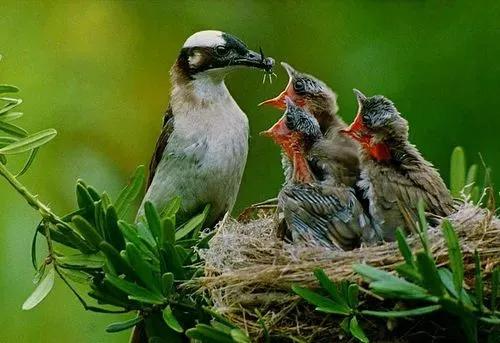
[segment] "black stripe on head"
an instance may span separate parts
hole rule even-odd
[[[227,33],[222,33],[222,37],[225,41],[227,43],[225,44],[226,48],[232,49],[242,55],[246,54],[248,50],[248,48],[246,44],[238,38],[234,36]]]

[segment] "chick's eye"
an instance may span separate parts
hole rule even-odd
[[[222,46],[217,46],[215,49],[216,53],[220,56],[223,56],[228,54],[229,50],[227,47],[220,45]]]
[[[295,91],[300,92],[305,90],[305,86],[304,82],[300,80],[297,80],[295,81],[293,86]]]

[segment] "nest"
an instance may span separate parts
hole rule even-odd
[[[287,244],[275,237],[276,224],[273,215],[265,214],[257,218],[244,223],[231,219],[224,221],[211,241],[210,248],[201,252],[205,262],[205,276],[198,280],[200,288],[209,296],[217,310],[249,333],[250,337],[260,340],[266,330],[274,337],[300,337],[308,341],[330,341],[340,335],[338,318],[313,311],[312,306],[307,305],[290,291],[291,284],[298,284],[314,288],[317,284],[312,271],[317,268],[322,268],[334,282],[346,280],[362,285],[362,280],[351,270],[354,263],[364,263],[390,271],[403,261],[397,246],[394,242],[342,252],[321,248],[316,248]],[[488,280],[493,268],[500,261],[500,221],[490,211],[468,204],[462,204],[458,211],[448,217],[456,229],[461,244],[466,272],[466,284],[472,287],[474,264],[473,259],[474,249],[480,253],[485,277]],[[430,246],[439,266],[448,264],[447,247],[439,228],[430,228],[429,233]],[[408,242],[414,250],[421,248],[418,237],[409,237]],[[380,323],[373,323],[375,333],[380,331]],[[407,340],[391,339],[391,341],[409,341]],[[381,302],[369,296],[373,300]]]

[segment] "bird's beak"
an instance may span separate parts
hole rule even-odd
[[[271,73],[275,62],[273,58],[269,57],[265,57],[263,53],[258,53],[251,50],[248,50],[246,54],[241,56],[233,61],[232,65],[238,65],[242,66],[253,67],[265,70],[266,72]]]
[[[286,104],[285,100],[287,97],[291,99],[295,99],[295,93],[293,89],[292,82],[291,78],[288,84],[284,91],[282,91],[279,95],[274,98],[266,100],[260,103],[259,106],[264,105],[269,105],[276,108],[280,110],[285,110],[286,108]]]
[[[356,117],[350,126],[344,129],[340,130],[341,133],[351,136],[354,139],[360,142],[364,141],[364,140],[367,135],[366,136],[367,129],[363,122],[362,117],[359,113],[356,116]]]
[[[260,133],[260,135],[261,135],[272,138],[276,143],[280,144],[280,142],[282,142],[284,138],[288,137],[291,133],[291,132],[286,125],[285,118],[283,117],[277,122],[269,129]]]

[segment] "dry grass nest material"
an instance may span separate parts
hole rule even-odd
[[[298,336],[319,342],[322,337],[330,337],[330,342],[333,334],[338,334],[338,323],[331,319],[327,320],[324,314],[315,312],[290,291],[291,284],[298,284],[311,287],[318,287],[312,271],[317,268],[323,268],[330,278],[336,281],[346,280],[361,283],[360,277],[353,272],[352,265],[356,263],[364,263],[391,271],[403,260],[394,242],[342,252],[288,244],[276,239],[274,215],[264,213],[257,218],[244,223],[231,219],[222,222],[210,244],[210,248],[201,252],[205,262],[205,276],[197,280],[202,291],[206,292],[213,302],[216,309],[249,333],[251,337],[262,337],[264,330],[261,321],[272,334],[283,337]],[[467,284],[472,286],[474,264],[473,259],[474,249],[480,253],[487,281],[493,268],[500,261],[500,220],[492,215],[490,211],[468,204],[463,204],[458,211],[448,217],[456,229],[463,252]],[[433,228],[429,230],[430,246],[439,265],[446,265],[448,261],[447,249],[440,228]],[[409,237],[407,242],[415,249],[420,249],[420,243],[417,237]]]

